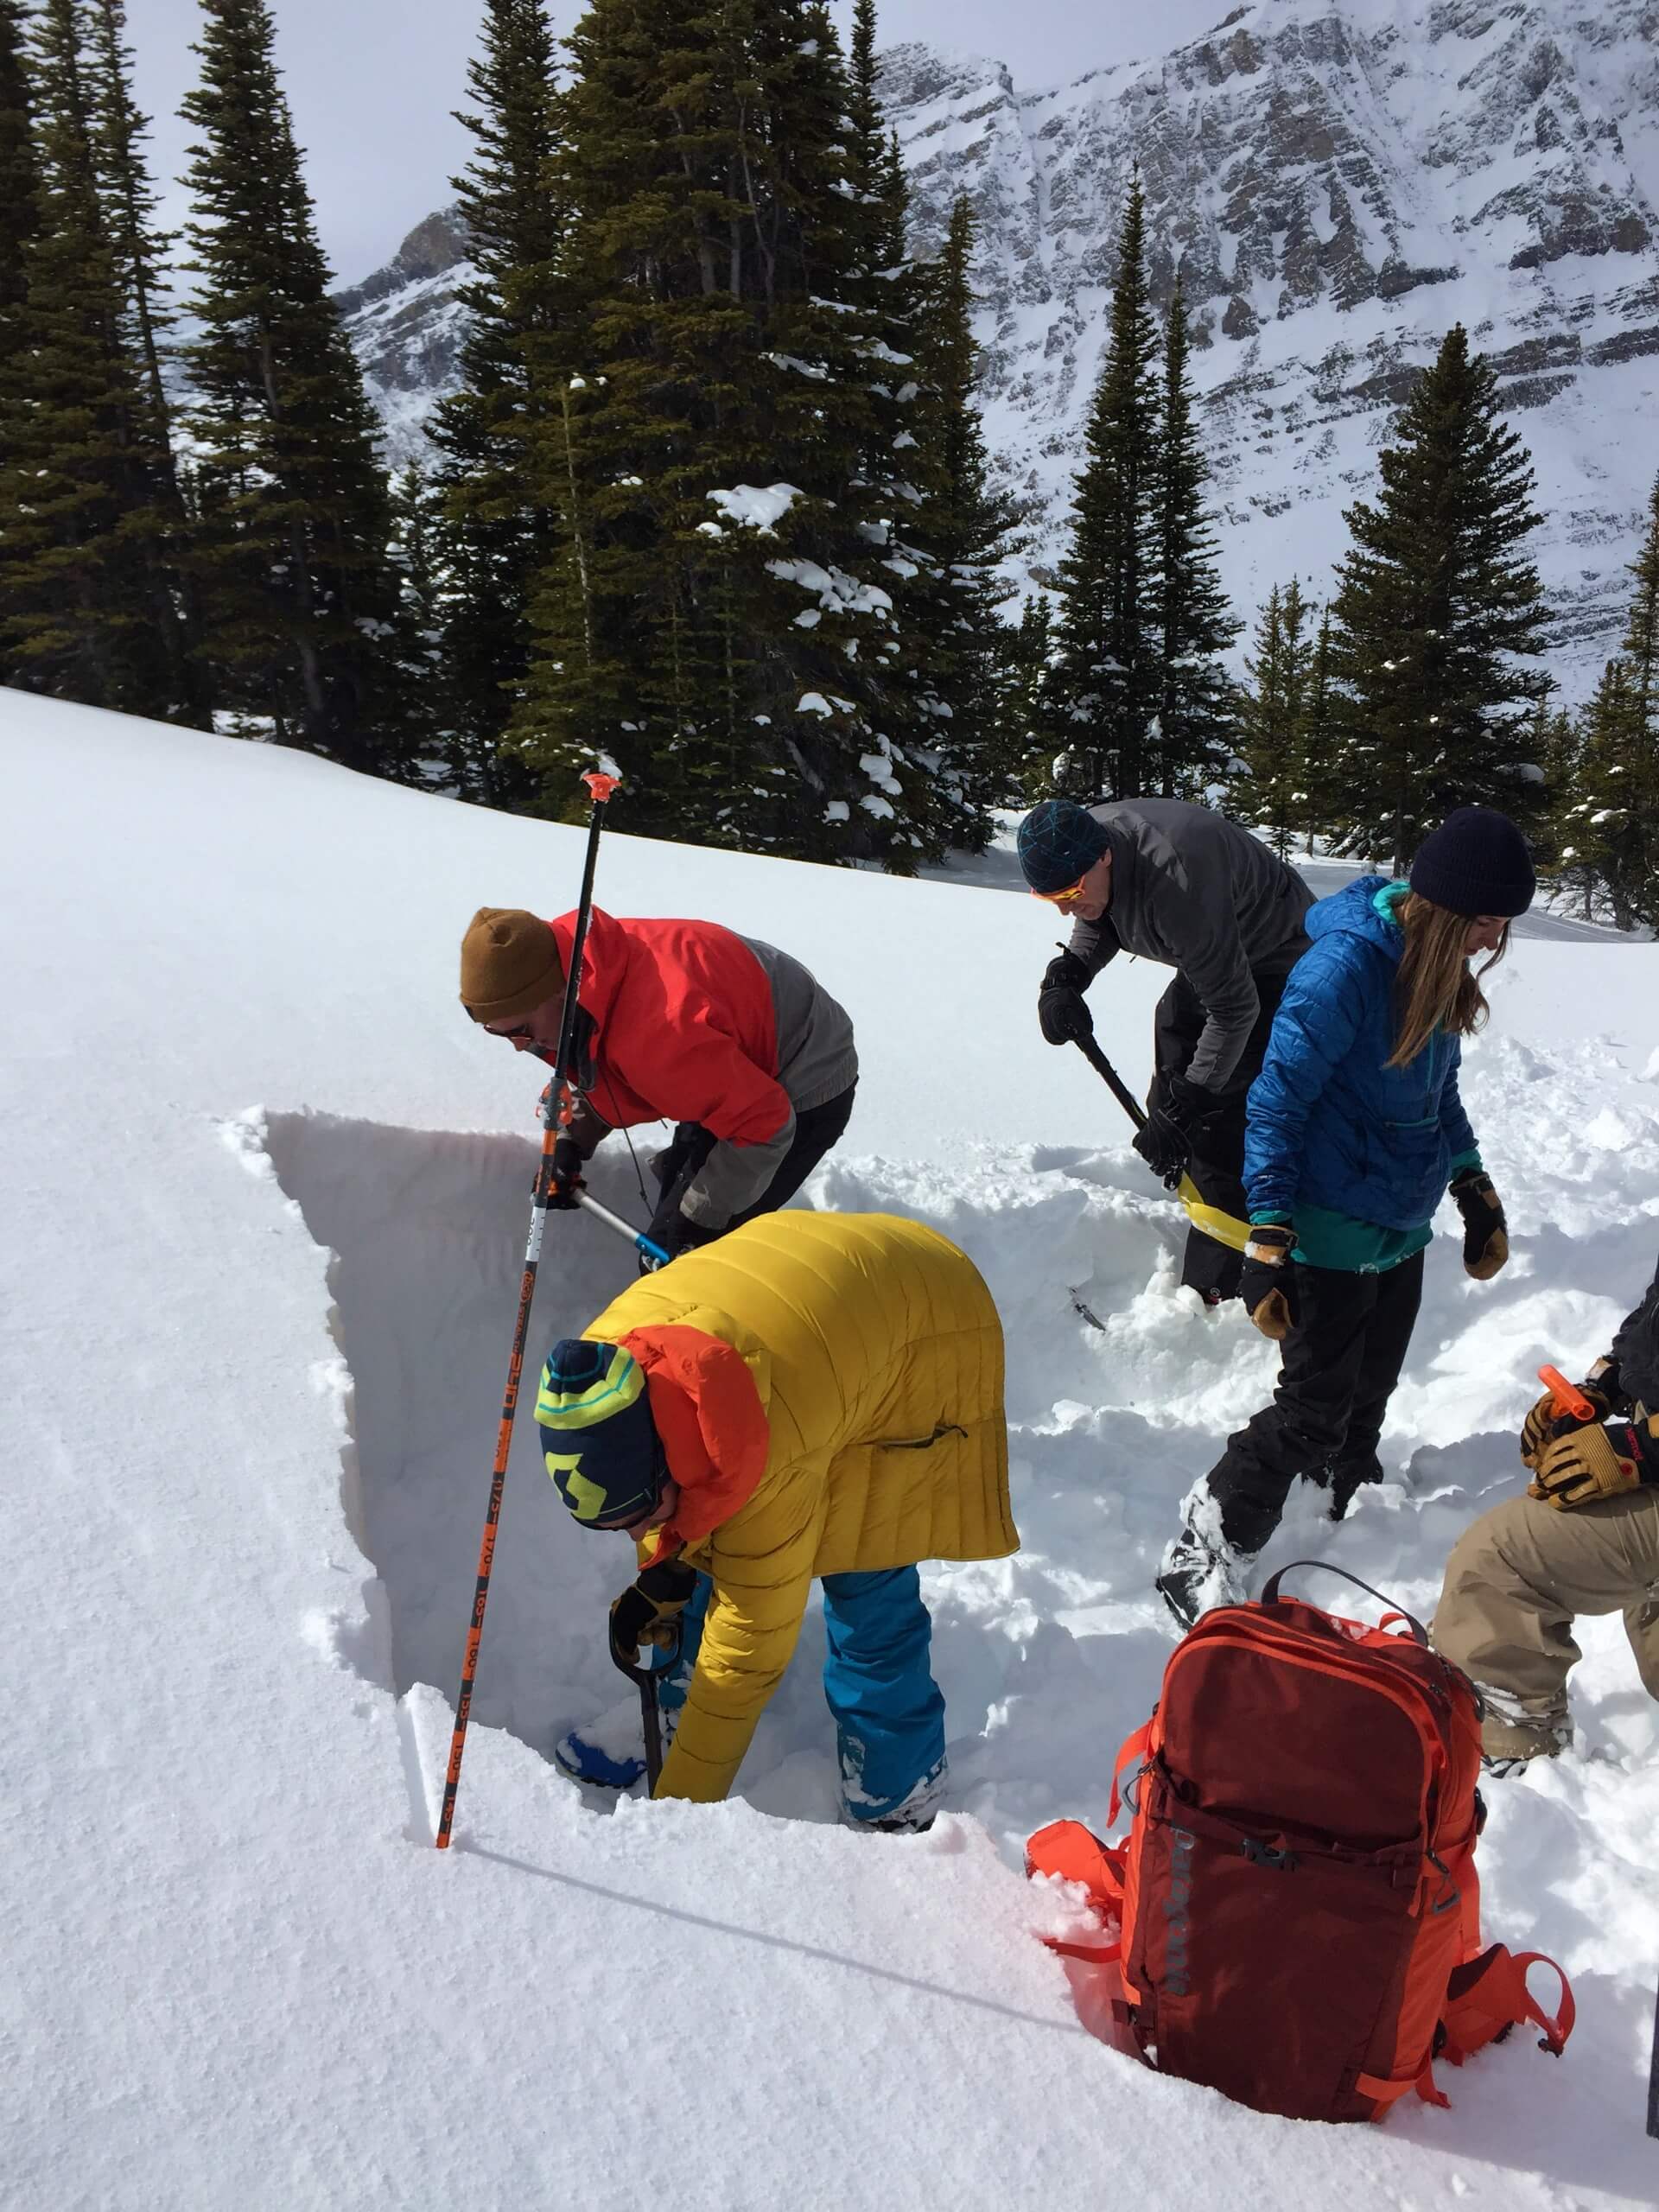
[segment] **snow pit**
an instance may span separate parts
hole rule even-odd
[[[283,1190],[299,1205],[314,1240],[329,1251],[334,1332],[351,1376],[352,1446],[343,1455],[342,1493],[348,1524],[385,1586],[393,1685],[400,1696],[418,1681],[435,1686],[453,1702],[460,1674],[517,1306],[537,1147],[521,1139],[428,1133],[317,1115],[270,1116],[267,1147]],[[580,1539],[543,1471],[533,1414],[535,1376],[552,1340],[582,1328],[632,1268],[621,1242],[584,1215],[552,1215],[544,1243],[500,1523],[473,1713],[480,1724],[503,1727],[544,1754],[570,1722],[615,1700],[621,1684],[604,1650],[606,1606],[630,1574],[630,1554],[622,1539]],[[639,1212],[638,1195],[610,1185],[601,1169],[595,1187],[618,1210]]]

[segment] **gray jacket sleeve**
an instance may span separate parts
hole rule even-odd
[[[684,1192],[679,1206],[687,1219],[706,1228],[721,1230],[764,1195],[793,1144],[797,1122],[792,1105],[776,1135],[762,1141],[740,1146],[727,1141],[717,1141]]]
[[[1091,982],[1121,950],[1121,943],[1108,913],[1095,922],[1076,920],[1065,949],[1085,964]]]
[[[1205,897],[1204,889],[1179,888],[1161,872],[1154,872],[1150,887],[1154,922],[1205,1009],[1206,1021],[1185,1076],[1188,1083],[1205,1090],[1224,1090],[1243,1054],[1260,1011],[1260,998],[1225,887],[1216,887],[1219,897]]]

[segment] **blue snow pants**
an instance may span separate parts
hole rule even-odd
[[[931,1618],[921,1597],[918,1569],[912,1567],[825,1576],[822,1582],[827,1647],[823,1679],[825,1698],[836,1725],[839,1764],[847,1809],[854,1819],[876,1820],[892,1814],[945,1759],[944,1701],[930,1673]],[[696,1591],[685,1609],[680,1658],[660,1686],[660,1705],[672,1712],[683,1705],[697,1655],[712,1584],[699,1573]]]

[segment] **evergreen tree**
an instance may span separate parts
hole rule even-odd
[[[1556,869],[1567,810],[1577,802],[1576,779],[1580,747],[1576,728],[1572,715],[1555,702],[1556,685],[1550,678],[1535,701],[1527,732],[1526,763],[1542,795],[1530,829],[1530,841],[1540,872]]]
[[[1629,663],[1637,711],[1651,742],[1659,747],[1659,478],[1656,480],[1649,499],[1648,533],[1640,555],[1630,571],[1637,582],[1623,652]]]
[[[1093,789],[1116,796],[1142,795],[1160,778],[1150,728],[1160,703],[1161,596],[1158,451],[1160,420],[1157,333],[1149,304],[1145,261],[1144,198],[1137,171],[1126,204],[1105,359],[1085,434],[1086,461],[1075,490],[1070,548],[1059,568],[1058,640],[1046,688],[1046,722],[1053,737],[1084,765],[1083,780]]]
[[[940,254],[925,274],[920,354],[926,383],[917,417],[919,464],[915,472],[926,497],[914,529],[927,562],[912,609],[927,635],[924,709],[940,726],[936,747],[955,772],[973,819],[963,842],[977,850],[990,839],[992,808],[1009,804],[1016,795],[1024,752],[1023,734],[1010,718],[1007,635],[998,611],[1007,593],[995,574],[1014,522],[1009,504],[989,491],[987,452],[976,397],[980,358],[970,325],[974,302],[970,270],[975,228],[971,205],[964,194],[955,201]]]
[[[454,696],[453,756],[463,792],[498,805],[527,797],[535,781],[502,738],[530,663],[529,599],[532,581],[555,554],[557,487],[548,491],[531,432],[559,402],[565,377],[558,265],[566,222],[559,175],[554,37],[543,0],[487,0],[480,52],[468,69],[471,110],[458,118],[476,140],[476,156],[453,182],[478,277],[460,294],[469,319],[459,359],[459,389],[437,409],[430,435],[442,458],[439,482],[454,535],[454,586],[446,616],[445,650]]]
[[[1382,485],[1376,504],[1357,503],[1345,516],[1354,543],[1340,569],[1334,607],[1339,672],[1351,704],[1343,760],[1345,790],[1342,826],[1350,841],[1392,855],[1401,871],[1422,836],[1457,805],[1484,802],[1526,817],[1536,797],[1515,773],[1528,712],[1540,679],[1522,664],[1541,654],[1546,612],[1541,583],[1523,545],[1540,519],[1532,505],[1534,480],[1525,446],[1498,416],[1495,374],[1458,325],[1447,335],[1434,366],[1420,378],[1380,458]]]
[[[174,694],[183,718],[204,727],[211,726],[211,690],[207,669],[197,653],[200,628],[194,585],[187,558],[191,524],[172,441],[170,403],[163,372],[165,335],[173,321],[166,308],[166,265],[176,238],[156,227],[156,200],[142,149],[149,125],[132,99],[124,0],[89,0],[92,84],[97,146],[109,236],[124,309],[127,340],[142,366],[142,413],[137,434],[153,454],[155,528],[149,534],[156,567],[154,590]]]
[[[1313,855],[1317,837],[1331,835],[1340,809],[1340,736],[1342,704],[1334,672],[1331,610],[1323,608],[1310,655],[1302,714],[1301,779],[1296,802],[1298,828],[1306,857]]]
[[[831,860],[880,859],[901,868],[960,838],[965,801],[925,714],[924,641],[907,623],[908,527],[921,493],[875,480],[884,452],[877,385],[898,405],[914,399],[913,348],[893,346],[850,293],[868,261],[862,219],[847,186],[849,84],[832,22],[822,0],[594,0],[569,41],[575,74],[562,101],[571,374],[537,442],[540,482],[560,490],[559,546],[538,578],[531,613],[537,652],[514,725],[556,809],[567,804],[574,769],[605,747],[630,778],[619,801],[631,826]]]
[[[164,428],[145,400],[141,365],[133,349],[118,254],[106,215],[80,0],[48,0],[34,21],[33,86],[36,116],[37,219],[22,252],[23,298],[10,326],[16,340],[0,359],[0,648],[11,681],[89,704],[160,717],[188,715],[193,703],[179,691],[179,658],[168,648],[175,609],[168,591]]]
[[[1046,792],[1052,779],[1039,732],[1039,722],[1052,641],[1052,620],[1047,594],[1034,590],[1023,601],[1019,623],[1005,632],[1003,643],[1007,667],[1007,710],[1019,753],[1022,795],[1032,800]]]
[[[37,231],[39,178],[35,158],[25,37],[27,20],[21,0],[0,0],[0,365],[3,365],[18,342],[20,318],[26,295],[26,255]]]
[[[1659,929],[1659,782],[1650,728],[1644,723],[1639,671],[1632,660],[1618,657],[1609,662],[1583,721],[1575,802],[1567,810],[1560,861],[1592,877],[1596,899],[1604,901],[1616,927],[1627,930],[1643,925]]]
[[[267,0],[202,0],[201,84],[184,99],[181,113],[201,133],[187,179],[195,198],[188,233],[199,287],[191,302],[203,333],[186,351],[196,400],[190,425],[200,448],[197,567],[207,643],[227,701],[275,736],[363,769],[402,772],[377,710],[376,675],[392,600],[386,567],[387,496],[377,457],[375,422],[335,307],[273,51],[273,22]]]
[[[395,593],[389,635],[383,644],[382,715],[412,777],[466,794],[475,791],[472,752],[463,734],[449,644],[454,620],[457,527],[448,512],[442,493],[422,467],[410,463],[391,482],[388,563]]]
[[[1189,339],[1183,289],[1178,274],[1166,323],[1161,432],[1156,452],[1156,497],[1159,521],[1161,597],[1159,652],[1159,731],[1154,772],[1161,795],[1198,800],[1225,767],[1236,727],[1236,695],[1222,658],[1239,634],[1218,575],[1215,520],[1205,504],[1209,473],[1194,416],[1188,367]]]
[[[1241,698],[1237,757],[1243,773],[1234,779],[1230,796],[1234,809],[1254,827],[1268,834],[1268,841],[1281,858],[1288,857],[1299,830],[1306,830],[1306,712],[1314,646],[1306,633],[1309,611],[1296,577],[1282,590],[1275,584],[1258,622],[1254,659],[1245,663],[1247,683]]]
[[[4,410],[9,366],[22,341],[27,284],[27,257],[37,232],[39,177],[35,155],[34,131],[26,50],[26,20],[20,0],[0,0],[0,414]],[[0,630],[0,683],[25,683],[26,672],[15,662]],[[0,470],[4,467],[4,454],[0,451]]]

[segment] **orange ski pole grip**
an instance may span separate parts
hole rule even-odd
[[[1594,1422],[1598,1417],[1594,1405],[1586,1395],[1567,1381],[1559,1370],[1546,1363],[1538,1370],[1538,1378],[1553,1395],[1559,1412],[1586,1423]]]

